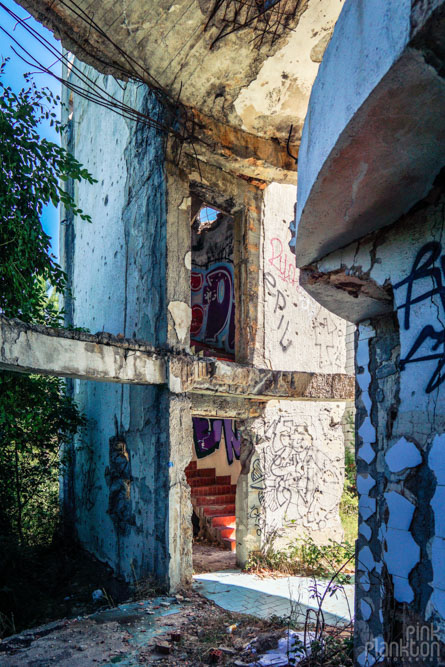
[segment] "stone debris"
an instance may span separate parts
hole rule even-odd
[[[285,631],[284,637],[280,638],[275,648],[267,650],[265,654],[257,658],[257,661],[254,663],[255,667],[286,667],[290,664],[299,664],[299,660],[310,654],[310,645],[314,637],[312,633],[307,633],[305,639],[305,632],[296,632],[291,629]],[[256,652],[271,642],[276,644],[276,635],[271,634],[269,637],[267,635],[260,639],[255,639],[252,643],[251,648],[252,652]]]
[[[156,641],[154,645],[156,651],[163,654],[169,654],[171,651],[171,646],[168,642],[164,641]]]

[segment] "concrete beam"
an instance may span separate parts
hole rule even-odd
[[[351,322],[357,323],[364,320],[387,314],[393,311],[393,298],[391,286],[381,286],[366,273],[361,272],[359,267],[352,266],[345,269],[342,265],[333,270],[323,271],[323,262],[300,269],[300,284],[315,300],[330,311]]]
[[[165,359],[150,347],[105,334],[92,335],[80,332],[27,324],[0,316],[0,369],[24,373],[34,373],[106,382],[142,384],[165,384],[167,375]]]
[[[232,397],[262,401],[283,399],[331,401],[350,400],[354,399],[354,377],[349,375],[278,371],[272,371],[244,365],[155,349],[139,341],[128,340],[105,333],[94,335],[82,332],[48,328],[38,325],[25,324],[17,320],[10,320],[0,315],[0,369],[24,373],[34,373],[105,382],[129,383],[142,385],[153,384],[167,384],[172,392],[224,397]]]
[[[325,401],[354,400],[355,377],[344,374],[329,374],[292,371],[275,371],[207,358],[197,358],[185,357],[171,357],[169,365],[169,389],[177,393],[186,392],[218,396],[236,396],[266,401],[275,399]]]

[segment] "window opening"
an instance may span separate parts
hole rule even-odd
[[[212,356],[220,359],[235,360],[235,306],[234,245],[234,222],[233,217],[202,201],[200,206],[192,221],[191,232],[192,261],[191,282],[191,294],[192,320],[190,334],[192,352],[201,356]]]

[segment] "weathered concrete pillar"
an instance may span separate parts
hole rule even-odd
[[[237,521],[236,536],[237,542],[236,546],[237,562],[241,567],[245,565],[251,552],[258,551],[261,547],[261,508],[257,502],[256,482],[261,483],[261,477],[258,473],[256,466],[258,461],[255,450],[255,443],[257,438],[256,427],[259,423],[260,417],[247,419],[237,420],[237,426],[241,439],[241,452],[240,456],[241,470],[237,485],[236,496],[236,515]]]
[[[189,217],[188,189],[181,192],[181,174],[167,164],[164,137],[159,131],[128,121],[74,96],[71,106],[71,123],[75,129],[70,148],[100,182],[95,187],[75,183],[75,194],[81,208],[92,216],[91,224],[76,220],[66,220],[63,225],[64,259],[74,298],[71,305],[72,323],[93,332],[104,330],[120,336],[141,339],[160,348],[171,345],[183,348],[187,345],[190,316],[188,285]],[[110,563],[117,573],[129,579],[153,575],[167,587],[176,588],[191,577],[190,501],[183,471],[191,455],[191,423],[188,399],[170,394],[166,387],[115,385],[74,380],[74,397],[89,420],[86,432],[78,438],[70,467],[75,489],[71,493],[67,474],[65,497],[70,506],[66,508],[74,516],[79,540],[97,557]],[[130,84],[121,87],[110,77],[104,83],[114,96],[151,116],[161,117],[164,112],[155,96],[143,87]],[[102,77],[90,67],[84,66],[91,77]]]

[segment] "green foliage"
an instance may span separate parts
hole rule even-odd
[[[33,82],[27,81],[28,87],[16,94],[1,81],[5,66],[4,61],[0,67],[0,313],[29,322],[60,326],[62,315],[59,311],[58,296],[66,287],[66,276],[49,251],[50,237],[43,231],[40,219],[44,206],[49,203],[56,206],[60,203],[84,220],[91,220],[75,204],[73,199],[63,187],[67,179],[94,181],[88,171],[63,148],[40,137],[38,129],[40,121],[47,119],[61,133],[64,128],[57,119],[55,110],[60,100],[47,89],[38,90]],[[42,543],[51,539],[58,516],[58,479],[61,464],[60,455],[62,445],[69,442],[84,421],[72,400],[66,394],[64,382],[60,379],[0,372],[0,538],[25,544]]]
[[[271,570],[293,575],[311,575],[323,578],[330,578],[343,564],[354,556],[354,546],[348,542],[338,543],[330,539],[328,545],[317,545],[311,537],[296,539],[282,549],[275,549],[271,543],[266,550],[251,553],[246,565],[246,570],[252,571]],[[338,580],[342,583],[349,583],[351,578],[350,574],[340,574]]]
[[[347,541],[352,542],[357,539],[358,529],[358,495],[356,487],[356,466],[354,452],[346,446],[345,451],[345,476],[344,487],[340,505],[340,516]]]
[[[338,636],[338,634],[331,635],[326,631],[320,638],[311,642],[309,655],[298,663],[302,667],[353,667],[353,635],[351,633],[344,637]]]
[[[356,465],[354,452],[348,447],[345,447],[345,490],[352,495],[357,496],[356,481]]]
[[[30,376],[1,372],[0,377],[0,535],[17,535],[21,542],[42,542],[52,538],[58,514],[58,483],[59,467],[65,462],[58,459],[62,444],[72,439],[78,428],[84,424],[84,418],[80,415],[71,399],[66,395],[63,381],[57,378]]]
[[[65,208],[86,221],[91,219],[76,206],[72,197],[64,188],[64,183],[69,179],[95,182],[87,170],[70,154],[62,147],[41,138],[38,132],[39,123],[46,118],[60,133],[64,129],[56,116],[55,109],[59,101],[47,87],[39,91],[28,79],[29,87],[15,94],[10,87],[5,86],[1,80],[5,66],[4,61],[0,66],[0,239],[0,311],[9,317],[18,317],[23,320],[54,325],[60,318],[54,319],[54,311],[48,308],[46,292],[41,286],[47,282],[61,292],[66,288],[66,276],[49,251],[51,238],[43,231],[40,219],[44,206],[50,203],[56,206],[61,202]]]

